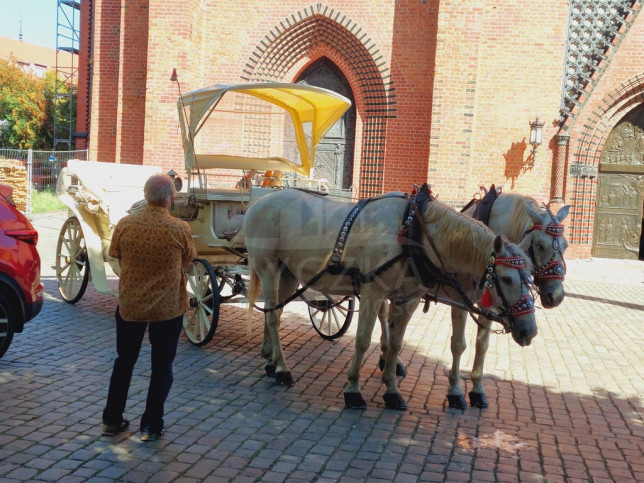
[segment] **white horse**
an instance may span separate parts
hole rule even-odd
[[[327,294],[346,295],[356,293],[361,297],[354,357],[348,373],[348,382],[344,391],[345,405],[350,408],[367,407],[359,388],[360,367],[369,344],[377,315],[386,299],[392,302],[389,321],[390,341],[381,378],[386,388],[384,396],[386,407],[405,410],[406,405],[397,388],[395,370],[407,324],[427,289],[418,278],[433,278],[442,283],[451,278],[446,274],[459,274],[461,283],[470,284],[474,281],[484,286],[489,305],[501,308],[499,315],[511,329],[514,340],[521,346],[528,345],[537,332],[533,304],[523,268],[531,269],[529,259],[518,247],[506,243],[485,226],[435,200],[428,203],[420,224],[425,233],[420,242],[424,261],[441,268],[428,273],[426,264],[402,257],[402,248],[398,241],[402,220],[408,201],[401,197],[383,197],[370,200],[356,216],[354,206],[295,190],[283,190],[260,198],[252,204],[245,215],[243,228],[248,252],[250,280],[248,294],[250,319],[254,303],[261,289],[265,310],[265,333],[260,354],[268,359],[267,372],[274,372],[278,384],[293,386],[291,371],[286,363],[279,335],[279,326],[282,302],[295,292],[299,282]]]
[[[563,236],[563,227],[561,223],[568,214],[570,205],[563,206],[555,216],[547,209],[540,209],[538,203],[533,198],[518,194],[510,193],[499,195],[493,203],[489,215],[488,226],[496,233],[503,235],[513,242],[518,244],[531,257],[534,269],[533,278],[539,292],[541,303],[544,308],[558,307],[565,295],[563,285],[566,270],[563,255],[568,243]],[[468,313],[454,306],[451,311],[452,326],[451,350],[453,359],[449,377],[448,403],[451,408],[465,409],[467,405],[460,384],[460,359],[467,346],[465,338],[465,329]],[[491,321],[481,316],[478,321],[474,363],[471,373],[472,389],[469,393],[470,404],[475,407],[485,408],[489,405],[482,382],[484,362],[489,343]],[[473,215],[477,205],[473,205],[464,212],[469,215]]]

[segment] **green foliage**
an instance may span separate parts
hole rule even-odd
[[[54,72],[48,72],[43,79],[27,73],[14,63],[0,58],[0,118],[9,122],[6,128],[0,131],[0,147],[19,149],[51,149],[53,142],[53,121],[54,111],[53,107],[55,84],[55,76]]]
[[[47,189],[40,191],[35,189],[32,193],[32,213],[39,213],[64,210],[67,208],[57,197],[53,189]]]

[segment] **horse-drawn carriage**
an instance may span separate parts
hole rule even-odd
[[[266,370],[280,384],[293,385],[277,332],[282,307],[296,295],[306,301],[314,328],[327,340],[342,336],[351,322],[357,293],[361,302],[354,357],[345,394],[346,407],[365,407],[358,385],[360,365],[377,316],[382,321],[382,365],[386,407],[401,409],[406,407],[394,380],[401,362],[397,360],[406,324],[422,298],[453,305],[453,365],[450,375],[449,406],[466,407],[459,383],[459,360],[464,347],[465,312],[478,313],[479,334],[470,403],[483,408],[487,403],[480,379],[491,321],[499,321],[520,345],[527,345],[537,332],[527,272],[531,268],[545,308],[558,305],[563,297],[563,220],[567,207],[556,215],[535,205],[534,200],[506,195],[489,224],[495,231],[433,199],[426,188],[422,200],[397,193],[349,204],[351,194],[314,177],[315,147],[351,104],[346,98],[324,89],[290,83],[206,87],[179,97],[178,106],[188,185],[172,172],[178,192],[170,213],[189,223],[199,257],[186,270],[191,305],[183,321],[187,337],[195,346],[208,343],[216,331],[220,303],[246,301],[252,307],[259,294],[265,302],[266,322],[261,354],[267,359]],[[72,304],[81,299],[91,275],[95,289],[107,293],[115,291],[108,279],[108,267],[118,276],[118,262],[108,256],[112,232],[117,222],[130,211],[140,209],[143,183],[161,168],[71,160],[58,179],[57,194],[71,211],[58,240],[56,270],[61,296]],[[301,190],[281,190],[291,186]]]
[[[186,271],[191,306],[184,319],[184,329],[189,340],[196,345],[204,345],[212,339],[217,326],[220,302],[243,302],[246,289],[247,259],[242,228],[243,216],[251,202],[282,187],[299,187],[344,200],[351,200],[351,191],[338,189],[326,180],[315,177],[316,146],[325,134],[350,106],[350,100],[328,90],[306,85],[274,84],[215,86],[187,93],[179,98],[178,106],[187,177],[185,190],[181,178],[171,171],[178,192],[171,208],[171,214],[189,223],[198,257]],[[69,216],[61,230],[57,246],[56,273],[60,293],[66,302],[75,303],[81,299],[91,277],[94,287],[101,293],[115,293],[115,285],[109,281],[110,271],[119,276],[118,261],[108,256],[113,228],[126,213],[142,208],[143,186],[150,175],[164,171],[158,167],[71,160],[58,178],[57,195],[69,208]],[[323,338],[332,339],[344,334],[350,324],[355,303],[354,297],[333,297],[308,289],[300,295],[308,305],[309,315],[315,329]]]

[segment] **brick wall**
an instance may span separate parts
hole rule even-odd
[[[91,115],[90,160],[151,164],[184,172],[176,105],[179,93],[218,83],[294,81],[305,68],[323,56],[334,62],[347,78],[352,89],[357,110],[353,181],[363,196],[394,190],[409,190],[412,184],[428,180],[441,199],[457,207],[468,201],[481,185],[495,184],[533,196],[546,203],[551,197],[566,44],[568,13],[568,1],[458,0],[333,0],[308,4],[298,0],[225,2],[145,0],[93,0],[94,40],[91,85]],[[642,89],[633,78],[641,69],[642,21],[638,18],[637,29],[631,29],[623,55],[615,56],[601,82],[570,128],[572,158],[600,146],[614,121],[599,121],[602,105],[615,93],[622,97]],[[588,255],[591,241],[583,233],[592,233],[594,187],[580,186],[565,178],[564,201],[574,203],[571,228],[578,231],[579,256]],[[531,154],[528,123],[538,116],[545,122],[543,141],[535,159]],[[174,66],[179,74],[180,86],[168,80]],[[82,2],[81,9],[84,20],[89,3]]]

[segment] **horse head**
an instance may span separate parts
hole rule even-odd
[[[479,303],[484,308],[496,312],[497,316],[508,322],[506,328],[510,330],[515,341],[521,346],[530,345],[532,339],[536,336],[538,331],[534,313],[534,302],[529,288],[530,280],[528,273],[531,267],[528,258],[517,246],[509,244],[499,235],[494,240],[494,246],[485,271],[480,283],[480,287],[483,291],[483,295]]]
[[[566,270],[564,255],[568,243],[563,234],[564,227],[561,223],[569,213],[570,205],[563,206],[555,216],[547,209],[540,210],[531,200],[525,200],[524,206],[533,223],[532,228],[527,231],[520,245],[530,254],[534,267],[533,277],[539,293],[542,305],[546,308],[556,307],[561,303],[565,295],[563,286]]]

